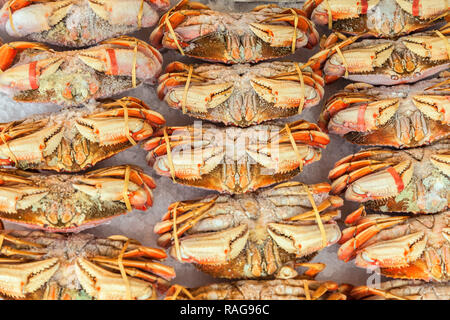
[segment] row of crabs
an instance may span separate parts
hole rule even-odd
[[[412,31],[436,25],[448,16],[448,8],[439,1],[308,1],[303,10],[261,5],[251,12],[227,14],[211,10],[202,4],[182,1],[164,15],[149,39],[153,46],[179,50],[184,55],[235,65],[228,66],[216,64],[187,65],[174,61],[161,76],[162,55],[144,41],[122,36],[83,50],[57,52],[40,43],[12,42],[0,48],[0,89],[20,102],[53,102],[65,106],[75,106],[108,97],[158,78],[158,96],[172,107],[199,118],[236,126],[225,128],[210,125],[166,128],[164,118],[138,99],[104,100],[96,104],[0,125],[0,164],[19,168],[0,170],[0,219],[47,231],[5,231],[0,234],[0,294],[6,298],[150,298],[156,295],[155,287],[164,290],[175,275],[172,268],[154,261],[167,257],[163,250],[146,247],[121,235],[99,240],[87,234],[65,235],[47,232],[76,232],[134,209],[144,210],[152,204],[153,179],[138,168],[126,165],[96,170],[78,175],[29,173],[27,169],[79,172],[144,140],[149,162],[159,174],[169,176],[176,182],[232,194],[174,203],[155,228],[161,246],[170,248],[171,255],[215,276],[232,279],[278,278],[274,280],[248,280],[193,289],[172,286],[167,295],[172,298],[321,298],[340,299],[348,297],[423,298],[449,298],[450,234],[448,209],[450,157],[448,137],[449,74],[444,72],[434,79],[392,87],[375,87],[371,84],[391,85],[417,81],[449,68],[448,28],[407,36]],[[1,20],[8,33],[67,46],[88,45],[156,23],[154,8],[167,9],[166,1],[104,1],[74,0],[38,2],[13,0],[5,3]],[[399,280],[384,283],[381,289],[350,286],[310,279],[325,266],[308,262],[320,249],[339,241],[339,257],[347,261],[354,258],[358,266],[378,265],[385,276],[434,282]],[[255,190],[293,178],[305,165],[320,159],[321,151],[329,142],[327,130],[358,144],[394,147],[364,150],[339,161],[328,177],[334,182],[308,186],[295,182],[283,182],[270,189]],[[292,116],[321,102],[325,83],[342,76],[367,83],[354,83],[328,100],[317,125],[302,120],[286,124],[258,125],[263,121]],[[298,48],[315,46],[320,38],[308,15],[317,23],[329,23],[333,30],[357,35],[348,38],[338,32],[322,43],[323,49],[304,64],[269,62],[253,65],[245,64],[288,55]],[[366,215],[363,206],[345,219],[351,226],[341,232],[336,223],[343,201],[338,195],[345,190],[346,199],[362,202],[374,213]],[[397,40],[369,39],[351,44],[363,35],[400,36]],[[74,278],[66,278],[65,268],[75,268]],[[297,275],[297,266],[308,267],[304,276]],[[388,216],[389,211],[410,215]],[[81,23],[80,17],[89,18],[89,23]],[[236,144],[245,140],[243,151]],[[399,19],[388,19],[394,13]]]

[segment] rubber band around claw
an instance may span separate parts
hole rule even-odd
[[[327,7],[328,19],[328,27],[331,31],[332,27],[332,21],[333,23],[332,14],[331,7],[328,0],[324,0],[325,3]]]
[[[182,105],[182,110],[183,114],[186,114],[186,105],[187,95],[191,80],[193,70],[193,66],[191,65],[189,65],[189,70],[187,79],[183,94],[182,102],[181,107]]]
[[[140,8],[138,14],[138,28],[141,29],[142,25],[143,10],[144,6],[144,0],[141,0],[141,3]]]
[[[348,71],[348,65],[346,60],[342,52],[339,47],[340,46],[335,46],[335,49],[337,53],[340,57],[342,60],[343,64],[345,68],[345,77],[347,78],[349,74]]]
[[[183,56],[185,55],[183,50],[180,45],[176,35],[172,26],[170,22],[170,18],[173,15],[171,13],[170,17],[167,15],[166,15],[165,19],[165,23],[167,26],[174,40],[176,45],[180,52]]]
[[[132,209],[130,201],[128,195],[128,189],[130,173],[130,167],[128,166],[126,166],[125,173],[124,184],[123,191],[123,195],[124,201],[126,205],[127,209],[127,211],[132,211]]]
[[[178,236],[177,232],[177,224],[176,220],[177,216],[177,210],[179,203],[180,202],[176,202],[174,208],[172,209],[173,229],[173,236],[175,249],[176,253],[176,257],[179,262],[182,262],[180,249]]]
[[[286,124],[285,127],[285,129],[287,133],[294,151],[295,152],[299,162],[299,168],[301,172],[303,169],[303,160],[299,152],[294,138],[292,134],[288,124]]]
[[[120,272],[123,279],[125,283],[126,289],[126,296],[128,300],[131,300],[132,299],[131,294],[131,290],[129,281],[123,263],[123,256],[131,240],[127,239],[123,247],[122,248],[117,261]]]
[[[309,289],[308,281],[307,280],[303,280],[305,294],[306,300],[312,300],[311,297]]]
[[[316,217],[316,221],[319,227],[319,229],[321,233],[322,240],[322,244],[324,248],[327,246],[328,240],[327,242],[326,232],[324,228],[323,223],[318,210],[315,202],[310,190],[309,190],[308,186],[303,184],[303,186],[307,194],[309,200],[313,208]]]
[[[305,99],[305,91],[304,80],[303,75],[298,63],[294,63],[295,66],[298,74],[301,86],[301,96],[298,110],[298,114],[299,114],[303,111]]]
[[[298,15],[296,11],[294,9],[290,8],[290,10],[292,13],[294,17],[294,30],[292,42],[292,53],[295,53],[296,48],[297,36],[298,19]]]
[[[129,125],[129,120],[128,109],[126,103],[121,100],[118,100],[118,102],[122,107],[124,110],[124,118],[125,126],[124,131],[125,135],[129,141],[133,146],[138,144],[137,143],[130,134]]]
[[[175,173],[172,156],[170,142],[167,132],[167,127],[164,127],[163,133],[166,146],[167,157],[169,162],[169,168],[171,176],[173,181],[176,182],[175,177]]]

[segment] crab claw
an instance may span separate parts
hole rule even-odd
[[[395,239],[383,241],[369,246],[361,250],[357,255],[355,263],[361,267],[366,267],[376,265],[385,268],[395,267],[395,268],[407,266],[421,257],[425,250],[427,243],[427,239],[425,236],[424,232],[418,232],[410,234]]]
[[[34,262],[24,263],[4,264],[0,263],[0,292],[15,298],[24,298],[28,293],[32,293],[37,290],[47,282],[56,272],[59,268],[59,263],[57,258],[52,258]]]
[[[345,196],[347,200],[361,202],[372,200],[384,199],[398,195],[412,179],[414,167],[411,161],[407,160],[388,168],[365,176],[352,183],[347,189]]]
[[[416,1],[400,0],[396,0],[397,4],[404,10],[415,17],[417,17],[420,19],[427,19],[435,17],[436,12],[443,12],[448,11],[448,5],[445,1],[435,0],[420,0]]]
[[[28,187],[24,186],[19,188],[15,187],[16,188],[2,187],[0,183],[0,212],[5,212],[10,214],[15,213],[19,210],[27,209],[47,195],[49,191],[45,188],[32,187]]]
[[[428,59],[433,62],[438,61],[444,61],[450,59],[449,55],[449,51],[446,43],[448,44],[450,40],[449,36],[445,37],[446,41],[435,35],[414,35],[412,36],[408,36],[403,38],[403,44],[412,52],[416,54],[421,57]]]
[[[289,253],[294,253],[301,257],[306,256],[318,251],[323,248],[321,233],[319,227],[315,225],[294,225],[275,223],[269,223],[267,230],[276,243],[282,248]],[[334,223],[327,223],[324,225],[327,241],[327,245],[331,245],[337,242],[341,236],[340,228]]]
[[[63,58],[49,58],[20,65],[7,69],[2,73],[0,75],[0,86],[13,90],[34,90],[39,89],[39,79],[50,76],[55,73],[63,62]]]
[[[98,16],[114,25],[117,24],[134,25],[138,24],[140,14],[141,16],[141,26],[145,28],[150,27],[156,24],[159,17],[157,11],[153,10],[148,2],[158,2],[153,0],[152,1],[130,0],[126,1],[120,0],[89,0],[89,6]],[[166,10],[169,6],[171,1],[165,0],[157,1],[163,6],[159,9]],[[142,14],[140,12],[142,4]]]
[[[269,103],[273,103],[274,107],[283,108],[298,108],[302,100],[302,91],[300,82],[296,81],[292,81],[287,84],[286,81],[276,80],[260,77],[256,77],[251,80],[251,84],[253,88],[259,96]],[[319,92],[309,85],[305,85],[304,88],[305,92],[304,99],[304,107],[307,107],[318,104],[322,97]]]
[[[415,95],[413,98],[413,102],[416,107],[428,117],[434,120],[444,122],[442,123],[449,124],[450,122],[450,96],[432,95]]]
[[[0,67],[1,71],[4,71],[10,67],[14,61],[15,58],[20,51],[27,49],[31,49],[47,51],[50,49],[43,44],[31,42],[9,42],[11,43],[3,44],[0,48]]]
[[[271,47],[288,47],[292,44],[295,29],[291,26],[273,25],[257,23],[250,23],[249,26],[250,30],[259,38],[263,40],[264,42],[269,43]],[[304,33],[297,29],[296,40],[296,46],[297,48],[305,46],[308,42],[308,39]]]
[[[127,287],[122,276],[119,274],[108,271],[83,258],[79,258],[75,265],[75,272],[81,285],[86,292],[93,297],[100,300],[123,300],[127,298]],[[128,278],[130,293],[132,299],[145,300],[155,296],[154,287],[149,283],[140,279]]]
[[[245,247],[249,234],[248,226],[244,224],[227,230],[219,232],[210,232],[192,236],[187,236],[181,239],[179,245],[180,255],[183,262],[193,262],[201,264],[217,264],[227,262],[237,257]],[[178,257],[175,246],[171,246],[170,253],[173,257]]]
[[[33,33],[38,33],[50,30],[54,26],[64,19],[68,13],[74,2],[73,0],[64,0],[62,1],[39,3],[24,7],[19,10],[16,10],[11,16],[12,20],[9,20],[6,24],[6,30],[10,36],[19,37],[23,37]]]

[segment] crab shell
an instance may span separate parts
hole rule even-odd
[[[444,282],[450,280],[450,212],[448,211],[432,215],[411,216],[390,216],[378,214],[365,215],[358,210],[356,214],[352,213],[346,221],[352,225],[342,231],[342,237],[339,243],[343,245],[338,249],[338,256],[341,260],[348,261],[354,258],[357,266],[365,268],[378,267],[381,274],[394,278]]]
[[[301,71],[304,83],[303,92],[299,73],[294,64],[289,62],[277,62],[263,63],[253,66],[246,64],[229,66],[205,64],[189,66],[179,62],[173,62],[167,67],[166,72],[159,79],[158,96],[171,107],[183,110],[183,101],[187,114],[199,118],[215,122],[221,122],[227,125],[234,125],[244,127],[259,124],[264,121],[297,115],[303,108],[309,108],[318,104],[323,96],[324,92],[324,82],[321,76],[313,72],[310,67]],[[188,84],[189,71],[192,66],[192,73]]]
[[[180,258],[182,262],[192,263],[199,269],[216,277],[236,279],[250,278],[273,277],[281,273],[284,267],[294,268],[296,260],[309,261],[320,250],[337,242],[341,235],[339,228],[333,219],[340,215],[339,207],[343,205],[342,198],[327,195],[331,186],[326,183],[307,186],[297,182],[288,182],[269,189],[250,194],[230,196],[211,196],[203,199],[172,204],[161,222],[155,225],[154,232],[161,235],[157,242],[162,247],[171,247],[170,252],[173,257]],[[308,193],[312,197],[322,220],[324,231],[322,236]],[[176,217],[179,252],[174,243],[174,216]]]
[[[450,300],[450,285],[447,283],[428,283],[423,281],[413,280],[391,280],[380,284],[379,288],[374,288],[365,286],[361,286],[353,288],[349,295],[354,299],[375,300]]]
[[[181,294],[176,296],[175,299],[184,300],[184,299],[203,300],[308,300],[308,294],[305,290],[309,291],[310,300],[346,300],[347,296],[340,292],[340,287],[337,283],[330,281],[323,281],[299,279],[279,279],[275,280],[245,280],[228,283],[216,283],[205,286],[189,289],[185,289],[190,296]],[[172,299],[178,288],[176,285],[169,289],[166,295],[166,300]]]
[[[21,169],[35,169],[71,172],[77,172],[88,168],[99,162],[133,146],[131,140],[135,143],[149,137],[166,122],[159,113],[153,111],[143,102],[135,98],[127,97],[115,101],[105,102],[96,106],[88,106],[81,108],[74,108],[51,114],[35,115],[23,120],[0,124],[0,130],[3,134],[3,139],[0,143],[0,165],[13,165]],[[125,120],[125,112],[129,114]]]
[[[317,125],[302,120],[285,125],[261,125],[248,128],[218,127],[211,125],[197,125],[182,127],[170,127],[162,130],[141,146],[148,151],[147,160],[157,173],[164,176],[171,176],[174,182],[229,193],[244,193],[253,191],[259,188],[290,179],[301,172],[304,164],[308,164],[319,160],[321,156],[321,151],[329,142],[329,137],[320,130]],[[167,136],[163,136],[166,130]]]
[[[11,169],[0,169],[0,219],[53,232],[76,232],[109,220],[127,212],[127,200],[132,208],[144,210],[153,205],[153,197],[151,189],[156,187],[152,178],[144,173],[140,168],[132,166],[116,166],[97,170],[81,175],[72,175],[62,174],[48,175]],[[129,177],[127,181],[127,170]]]
[[[181,50],[182,54],[205,60],[232,64],[236,63],[257,62],[269,59],[282,57],[293,53],[297,49],[303,47],[313,48],[318,42],[319,36],[313,23],[307,19],[301,9],[287,8],[281,8],[275,5],[258,6],[253,11],[245,13],[227,13],[210,10],[207,6],[199,3],[183,0],[161,18],[160,22],[150,36],[150,43],[157,48],[162,47]]]
[[[167,257],[164,251],[140,245],[137,241],[121,236],[112,236],[108,238],[96,238],[90,234],[79,234],[67,235],[37,231],[22,231],[8,230],[0,232],[3,239],[0,256],[0,297],[4,299],[31,300],[92,300],[156,299],[158,290],[163,290],[168,287],[168,280],[174,278],[175,274],[173,268],[157,262]],[[127,277],[122,276],[119,269],[119,258],[124,248],[121,261]]]
[[[339,78],[344,77],[353,81],[358,81],[375,85],[393,85],[405,83],[412,83],[446,70],[450,67],[450,61],[448,48],[446,44],[449,40],[449,36],[442,38],[433,32],[405,36],[395,40],[368,39],[350,45],[357,37],[347,39],[343,45],[339,44],[345,63],[335,49],[325,49],[312,58],[319,57],[319,61],[329,56],[323,68],[325,81],[329,83]],[[450,33],[450,27],[441,33],[445,34]],[[348,76],[345,75],[348,70]]]
[[[397,212],[429,214],[447,210],[450,196],[450,154],[449,141],[445,140],[440,143],[425,147],[402,150],[395,150],[379,148],[364,150],[341,159],[329,173],[329,177],[332,182],[331,194],[338,194],[344,191],[346,200],[361,202],[371,209],[383,212]]]
[[[315,24],[324,25],[329,24],[329,16],[331,16],[332,26],[333,31],[354,35],[364,33],[375,37],[386,38],[391,38],[407,34],[436,25],[443,20],[442,18],[448,15],[449,9],[447,1],[438,0],[417,0],[413,1],[405,0],[309,0],[304,3],[303,9]],[[332,13],[328,12],[328,4]]]
[[[136,86],[145,83],[153,83],[159,75],[162,69],[162,56],[158,51],[143,41],[134,38],[124,37],[108,40],[97,46],[82,50],[55,52],[38,43],[24,42],[14,42],[3,45],[0,49],[0,69],[4,71],[0,75],[0,91],[9,95],[17,101],[26,102],[50,102],[66,106],[77,106],[93,99],[106,98],[133,88],[133,78],[136,82]]]
[[[156,24],[159,18],[158,11],[168,10],[170,4],[170,0],[62,0],[44,1],[11,0],[6,2],[0,12],[0,25],[12,37],[25,37],[33,40],[61,46],[76,47],[82,47],[96,44],[106,39],[134,32],[143,28],[147,28]]]
[[[402,85],[391,87],[375,87],[361,83],[350,84],[343,90],[332,96],[325,105],[319,120],[319,126],[325,131],[342,136],[352,143],[363,145],[391,146],[396,148],[417,147],[432,143],[450,136],[450,98],[449,87],[450,73],[447,73],[436,79],[422,81],[412,85]]]

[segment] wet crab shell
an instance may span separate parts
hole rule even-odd
[[[442,30],[445,39],[433,32],[424,33],[401,37],[396,40],[367,39],[350,45],[356,38],[346,39],[346,45],[340,45],[345,62],[339,54],[333,49],[326,49],[316,55],[322,58],[331,53],[323,68],[324,76],[327,83],[334,81],[341,77],[354,81],[358,81],[375,85],[392,85],[415,82],[448,69],[450,65],[449,54],[447,46],[450,29]],[[348,70],[348,76],[345,75]]]
[[[112,236],[108,238],[97,238],[90,234],[83,233],[67,235],[37,231],[25,231],[7,230],[0,232],[3,240],[1,248],[0,261],[0,298],[6,299],[27,300],[94,300],[157,299],[157,290],[163,291],[167,289],[169,280],[175,277],[174,269],[157,261],[167,258],[164,251],[140,245],[137,241],[121,236]],[[119,268],[119,258],[123,249],[122,262],[127,278],[121,275]]]
[[[350,142],[363,145],[391,146],[397,148],[418,147],[444,139],[450,135],[449,125],[450,121],[450,94],[448,93],[450,73],[443,74],[439,77],[431,80],[425,80],[412,85],[400,85],[393,87],[374,87],[370,85],[359,83],[349,85],[343,90],[332,96],[327,102],[320,116],[319,126],[325,131],[342,136]]]
[[[162,69],[162,56],[158,51],[143,41],[125,36],[108,40],[97,46],[81,50],[56,52],[47,48],[43,44],[27,42],[14,42],[3,45],[0,49],[0,55],[5,58],[0,61],[0,69],[4,71],[0,75],[0,91],[10,96],[16,101],[27,102],[49,102],[65,106],[78,106],[94,99],[106,98],[133,88],[133,78],[136,82],[136,86],[146,83],[154,83]]]
[[[294,50],[303,47],[313,48],[318,42],[319,37],[314,25],[304,14],[300,9],[290,8],[281,8],[275,5],[267,5],[259,6],[250,12],[244,12],[228,13],[210,10],[207,6],[200,3],[183,0],[161,18],[159,25],[152,33],[150,37],[150,43],[157,48],[163,47],[180,50],[185,55],[205,60],[232,64],[250,62],[257,62],[269,59],[282,57],[293,53],[293,45]]]
[[[172,296],[177,292],[178,286],[171,287],[166,295],[166,300],[178,299],[179,300],[189,299],[198,300],[308,300],[308,292],[311,300],[346,300],[347,296],[340,292],[340,288],[337,283],[330,281],[323,281],[299,279],[280,279],[276,280],[245,280],[228,283],[216,283],[196,288],[188,289],[175,297]]]
[[[408,216],[392,216],[377,214],[371,214],[365,215],[360,213],[361,209],[356,211],[345,220],[350,226],[342,231],[341,246],[338,251],[338,257],[342,260],[347,261],[354,259],[357,266],[364,268],[371,268],[378,267],[377,272],[389,277],[401,279],[410,279],[441,282],[447,282],[450,278],[450,245],[449,241],[450,235],[450,212],[448,211],[432,215]]]
[[[373,288],[365,286],[360,286],[353,288],[349,294],[353,299],[376,300],[450,300],[450,285],[447,283],[428,283],[423,281],[411,280],[391,280],[380,284],[379,288]]]
[[[448,139],[439,143],[425,147],[401,150],[395,150],[384,148],[367,149],[346,157],[337,162],[328,175],[332,183],[332,194],[338,194],[345,191],[345,199],[360,202],[370,209],[381,212],[398,212],[427,214],[440,212],[448,209],[448,202],[450,198],[450,163],[449,158],[450,152]]]
[[[164,118],[158,113],[151,110],[144,102],[132,97],[127,97],[117,100],[105,101],[100,104],[68,109],[55,113],[31,116],[25,119],[8,123],[0,124],[0,130],[3,134],[3,139],[0,143],[0,165],[13,165],[21,169],[35,169],[71,172],[77,172],[93,166],[97,163],[133,146],[133,144],[149,137],[165,123]],[[125,113],[129,115],[125,120]]]
[[[303,9],[311,19],[314,22],[319,25],[325,25],[329,23],[329,19],[331,16],[332,27],[333,31],[354,35],[364,33],[374,37],[387,38],[391,38],[407,34],[436,25],[443,21],[443,18],[448,15],[449,8],[445,1],[437,0],[422,0],[416,1],[398,0],[309,0],[304,4]],[[329,14],[328,8],[331,8],[331,15]]]
[[[55,232],[76,232],[91,227],[127,213],[127,200],[131,209],[145,210],[153,204],[153,195],[151,189],[156,187],[152,178],[144,173],[140,168],[132,166],[116,166],[97,170],[81,175],[55,174],[51,175],[32,173],[11,169],[0,169],[0,219],[34,228]],[[129,176],[127,180],[127,169]]]
[[[301,120],[284,125],[276,124],[255,126],[247,128],[223,127],[208,125],[165,128],[143,144],[143,148],[148,151],[147,160],[159,175],[171,177],[177,183],[229,193],[243,193],[250,192],[262,187],[288,180],[301,172],[304,164],[308,164],[319,160],[321,156],[321,151],[329,142],[329,137],[320,130],[317,125]]]
[[[269,189],[249,194],[230,196],[210,196],[203,199],[172,204],[161,222],[155,225],[154,231],[159,234],[158,244],[164,247],[170,247],[170,254],[183,262],[193,263],[199,269],[216,277],[235,279],[274,277],[287,272],[296,273],[293,269],[297,266],[296,262],[305,262],[311,260],[318,251],[337,242],[341,235],[340,230],[334,219],[340,216],[339,207],[344,204],[341,198],[327,195],[331,186],[325,183],[308,186],[295,182],[288,182]],[[323,235],[312,206],[317,206],[323,228]],[[174,232],[174,218],[176,214],[177,241]]]
[[[12,37],[24,37],[36,41],[44,42],[60,46],[75,47],[83,47],[93,45],[110,38],[134,32],[142,28],[147,28],[157,24],[159,16],[158,11],[167,10],[171,2],[167,0],[95,0],[70,0],[36,1],[20,1],[12,0],[6,2],[0,12],[0,25]]]
[[[305,84],[302,88],[299,74],[294,64],[289,62],[277,62],[263,63],[253,66],[246,64],[229,66],[205,64],[189,66],[179,62],[174,62],[167,67],[166,72],[159,79],[158,96],[171,107],[179,109],[186,108],[186,113],[194,117],[216,122],[244,127],[254,125],[269,120],[287,117],[297,114],[304,108],[309,108],[318,104],[323,96],[324,92],[324,82],[321,76],[313,72],[309,67],[300,72]],[[190,68],[192,68],[191,77],[188,82]]]

